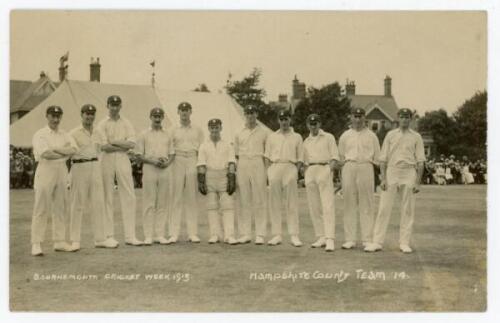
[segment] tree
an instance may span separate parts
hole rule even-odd
[[[481,158],[486,158],[487,146],[487,91],[478,92],[462,104],[453,115],[458,129],[457,144],[456,150],[458,154],[466,155],[470,158],[474,159]]]
[[[193,91],[198,92],[210,92],[210,91],[205,83],[200,83],[198,87],[193,90]]]
[[[487,116],[487,91],[477,93],[465,102],[454,112],[452,116],[448,116],[446,111],[442,109],[425,113],[424,117],[419,119],[418,127],[420,132],[431,134],[437,149],[437,153],[446,155],[453,154],[457,156],[461,156],[465,155],[474,160],[480,158],[486,158]]]
[[[307,116],[312,113],[318,114],[322,121],[322,129],[333,134],[337,140],[346,129],[349,121],[350,105],[349,99],[342,95],[340,85],[336,82],[324,86],[320,88],[308,87],[308,94],[305,99],[299,102],[295,110],[293,118],[294,130],[299,133],[305,138],[309,133],[306,124]]]
[[[266,93],[264,89],[258,87],[261,75],[261,70],[257,68],[254,68],[250,75],[246,76],[240,81],[229,81],[225,88],[227,93],[235,99],[241,106],[245,107],[249,105],[253,105],[259,107],[264,104],[263,99],[265,97]]]
[[[263,99],[265,97],[266,93],[264,89],[259,87],[260,78],[262,74],[260,69],[254,68],[251,73],[240,81],[228,81],[228,83],[225,87],[227,93],[232,97],[243,107],[251,105],[255,106],[259,112],[258,120],[265,124],[268,127],[274,130],[278,129],[277,115],[277,111],[264,102]]]
[[[429,133],[432,137],[438,153],[448,155],[454,152],[454,147],[456,143],[456,124],[454,119],[448,115],[444,109],[440,109],[435,111],[425,112],[423,117],[419,118],[418,125],[419,132],[424,133]]]
[[[273,131],[277,130],[279,127],[278,116],[279,110],[278,108],[274,108],[267,104],[264,104],[260,110],[258,120],[260,121]]]

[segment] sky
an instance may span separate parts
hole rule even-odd
[[[415,109],[420,112],[443,108],[451,113],[475,92],[487,89],[487,14],[481,11],[371,12],[309,11],[115,11],[12,11],[10,15],[10,79],[23,80],[36,80],[43,69],[54,81],[58,79],[59,57],[69,51],[69,79],[88,80],[91,57],[101,57],[101,82],[127,84],[150,84],[152,68],[148,63],[155,59],[156,86],[171,89],[191,90],[204,82],[211,91],[223,90],[229,71],[235,80],[241,79],[256,67],[262,70],[261,86],[267,91],[266,101],[276,100],[280,93],[291,95],[291,84],[295,75],[308,86],[318,87],[337,81],[344,86],[347,79],[356,81],[356,94],[384,94],[383,80],[387,74],[392,78],[392,92],[399,106]]]

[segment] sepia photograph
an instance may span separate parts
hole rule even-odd
[[[49,312],[290,313],[484,312],[489,310],[487,270],[487,217],[488,161],[487,130],[488,82],[488,12],[484,10],[337,11],[331,10],[52,10],[13,8],[9,15],[9,111],[8,268],[8,306],[11,313]]]

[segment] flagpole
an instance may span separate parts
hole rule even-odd
[[[150,64],[152,67],[152,71],[151,84],[154,89],[155,87],[155,60],[153,60]]]
[[[64,55],[60,57],[59,62],[60,62],[59,73],[59,79],[61,82],[67,79],[68,73],[68,64],[64,64],[69,60],[69,51],[67,51]]]

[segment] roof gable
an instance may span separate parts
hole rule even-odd
[[[374,105],[370,110],[366,111],[366,119],[377,120],[385,119],[391,122],[395,120],[382,109],[377,105]]]
[[[351,101],[351,106],[357,108],[361,108],[365,110],[367,114],[376,107],[380,109],[383,113],[389,117],[391,121],[397,119],[397,112],[399,108],[393,96],[390,97],[381,95],[349,95],[348,97]]]
[[[21,111],[29,111],[35,107],[46,98],[56,90],[56,85],[47,77],[45,76],[40,78],[36,81],[30,84],[24,91],[10,107],[10,113]]]
[[[14,80],[10,80],[10,103],[11,111],[15,102],[19,100],[20,98],[30,86],[33,83],[30,81]]]

